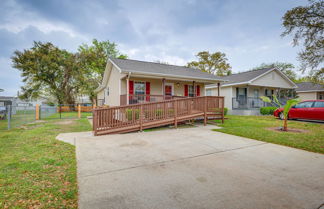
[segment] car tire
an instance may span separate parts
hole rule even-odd
[[[279,113],[279,118],[282,120],[284,120],[284,113],[282,112]]]

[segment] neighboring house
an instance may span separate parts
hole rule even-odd
[[[173,98],[184,97],[204,96],[205,90],[205,85],[223,82],[223,79],[199,70],[187,67],[164,64],[126,59],[109,58],[106,67],[102,82],[102,83],[95,91],[97,94],[97,102],[98,106],[104,105],[115,106],[138,103],[160,101]]]
[[[298,88],[296,90],[298,97],[302,100],[324,100],[324,85],[312,83],[313,82],[303,82],[297,84]]]
[[[254,70],[235,74],[228,76],[223,77],[224,80],[228,80],[228,82],[222,84],[220,88],[221,89],[220,94],[221,96],[225,96],[225,107],[229,109],[229,114],[244,115],[258,115],[260,107],[268,105],[260,99],[260,96],[265,96],[272,97],[272,95],[283,89],[293,89],[297,87],[293,81],[292,81],[283,73],[281,71],[274,68],[265,68],[267,69]],[[218,87],[215,85],[207,85],[206,88],[206,95],[217,95]]]

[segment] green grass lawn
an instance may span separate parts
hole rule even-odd
[[[27,125],[23,128],[6,131],[0,130],[0,208],[77,208],[77,189],[76,170],[75,147],[55,139],[58,133],[67,132],[90,131],[91,127],[87,119],[81,119],[79,120],[74,120],[69,124],[60,124],[61,120],[48,120],[42,123],[31,124]]]
[[[288,128],[295,128],[299,129],[308,130],[308,133],[300,133],[282,132],[267,130],[267,128],[274,127],[280,127],[283,125],[283,121],[276,119],[272,116],[234,116],[229,115],[227,120],[224,122],[226,123],[218,125],[223,129],[217,129],[213,130],[234,135],[241,136],[258,140],[292,147],[302,149],[313,152],[324,153],[324,124],[320,124],[305,122],[296,121],[288,120]]]
[[[78,118],[78,112],[62,112],[61,114],[61,118],[64,119],[69,119]],[[55,113],[53,114],[52,114],[43,118],[41,118],[42,120],[45,119],[43,120],[50,119],[56,119],[60,118],[60,113]],[[86,118],[88,116],[92,116],[92,112],[81,112],[81,118]]]

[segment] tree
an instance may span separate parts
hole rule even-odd
[[[225,53],[217,52],[211,54],[207,51],[201,51],[203,52],[199,52],[196,56],[198,59],[198,61],[193,61],[188,63],[187,66],[190,67],[198,69],[204,72],[206,72],[219,76],[223,76],[230,75],[231,73],[231,67],[229,63],[227,63],[227,59]]]
[[[290,63],[280,62],[276,62],[272,63],[262,63],[261,65],[254,68],[251,70],[255,70],[267,68],[275,68],[279,70],[285,74],[289,79],[295,82],[297,79],[297,75],[294,71],[294,65]]]
[[[292,9],[287,11],[283,17],[283,25],[285,30],[282,34],[282,36],[293,34],[293,45],[297,46],[302,40],[304,48],[298,55],[298,57],[302,64],[302,72],[306,72],[306,69],[310,69],[310,75],[314,81],[324,83],[324,67],[323,69],[324,55],[324,0],[309,0],[309,5],[296,7]]]
[[[81,91],[86,95],[88,95],[91,100],[94,100],[96,96],[94,91],[100,84],[102,80],[106,65],[109,57],[113,58],[117,58],[126,59],[128,55],[122,54],[119,52],[115,43],[108,41],[103,41],[101,42],[95,39],[94,38],[91,45],[86,44],[82,44],[78,49],[78,53],[80,58],[80,67],[82,68],[83,76],[82,80],[80,80],[81,84]]]
[[[75,104],[75,98],[79,91],[78,81],[81,74],[83,73],[80,73],[78,63],[78,56],[65,50],[62,50],[50,43],[35,42],[32,48],[22,51],[15,51],[12,57],[13,67],[20,70],[25,84],[22,88],[22,92],[21,97],[26,99],[31,98],[36,98],[45,93],[47,93],[55,97],[59,104]]]
[[[276,95],[273,95],[273,99],[272,101],[269,97],[263,96],[260,97],[263,101],[269,103],[274,104],[274,105],[279,107],[283,107],[283,113],[282,112],[284,119],[284,123],[282,131],[288,131],[288,123],[287,125],[288,118],[288,114],[291,107],[299,103],[300,102],[299,99],[292,99],[288,100],[284,106],[282,106],[278,99],[277,99]]]
[[[3,92],[4,90],[0,88],[0,92]]]

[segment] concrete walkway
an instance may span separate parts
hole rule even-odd
[[[76,145],[78,169],[79,197],[79,205],[80,209],[110,208],[140,208],[169,209],[230,208],[318,208],[324,201],[324,155],[309,152],[212,131],[215,126],[181,129],[174,129],[159,131],[93,137],[90,132],[80,133],[61,134],[57,137],[62,140]]]

